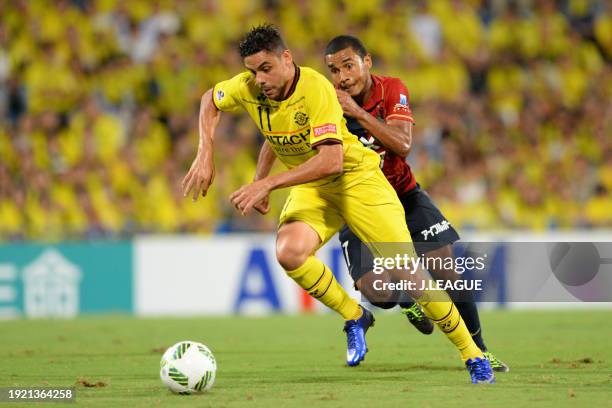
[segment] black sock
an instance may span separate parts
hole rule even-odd
[[[459,302],[455,303],[459,312],[465,323],[474,341],[479,348],[484,352],[488,351],[482,337],[482,332],[479,317],[478,311],[476,305],[474,301],[469,301],[467,302]]]

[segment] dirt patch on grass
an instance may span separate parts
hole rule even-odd
[[[106,387],[108,383],[101,381],[91,381],[85,378],[79,378],[76,383],[76,385],[79,385],[88,388],[99,388]]]
[[[162,346],[164,345],[153,348],[149,351],[153,354],[155,354],[164,353],[168,348],[168,346]]]

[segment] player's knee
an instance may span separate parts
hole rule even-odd
[[[397,304],[397,302],[374,302],[370,301],[370,302],[372,305],[382,309],[390,309],[396,306]]]
[[[374,305],[381,308],[385,309],[389,309],[393,307],[397,304],[397,297],[395,291],[385,290],[377,290],[373,289],[368,291],[364,295],[369,302]]]
[[[276,256],[279,263],[284,269],[290,271],[298,268],[305,263],[306,259],[311,255],[309,250],[306,245],[305,245],[298,240],[284,239],[278,239],[276,245]]]

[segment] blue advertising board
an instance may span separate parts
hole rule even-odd
[[[131,241],[104,242],[82,242],[54,244],[26,243],[4,244],[0,246],[0,316],[7,317],[25,316],[30,317],[72,317],[82,313],[111,312],[131,313],[133,309],[133,281],[132,277],[133,263],[133,253]]]

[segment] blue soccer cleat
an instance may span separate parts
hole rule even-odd
[[[346,333],[347,339],[347,364],[350,366],[356,366],[363,360],[368,350],[365,337],[367,330],[374,325],[375,318],[370,311],[360,306],[363,312],[361,317],[359,319],[346,321],[343,331]]]
[[[472,383],[477,384],[494,383],[496,382],[494,373],[489,362],[486,358],[477,358],[467,360],[466,366],[470,374]]]

